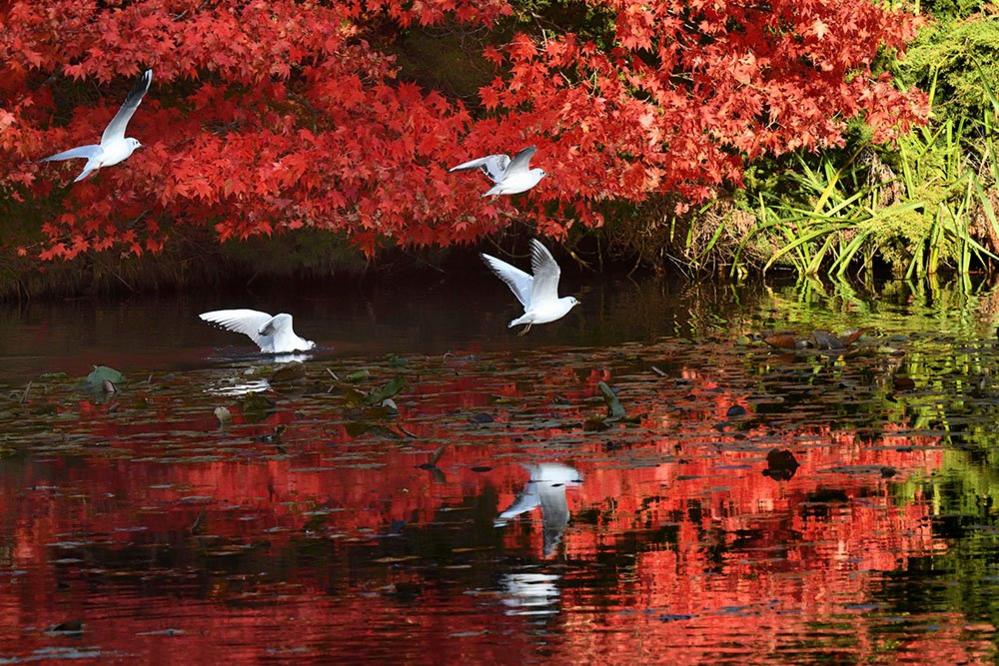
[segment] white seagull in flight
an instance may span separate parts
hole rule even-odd
[[[128,124],[149,88],[152,80],[152,69],[144,72],[129,94],[117,113],[105,129],[99,145],[87,145],[78,147],[43,158],[41,162],[58,161],[80,158],[87,160],[83,170],[73,182],[79,182],[100,168],[117,164],[125,160],[142,144],[134,138],[124,136]]]
[[[202,313],[198,316],[205,321],[219,326],[229,331],[245,334],[259,346],[261,352],[279,354],[301,351],[307,351],[315,348],[315,342],[299,337],[293,330],[293,317],[289,314],[283,313],[275,315],[249,309],[230,309]]]
[[[495,183],[493,187],[483,194],[482,197],[521,193],[531,189],[546,175],[545,171],[539,168],[529,169],[530,158],[537,152],[537,148],[532,146],[522,150],[511,160],[509,156],[505,154],[491,155],[469,161],[449,169],[449,172],[479,169]]]
[[[484,253],[480,255],[484,261],[500,279],[506,283],[523,306],[525,311],[522,316],[511,321],[508,327],[526,324],[520,335],[526,334],[533,324],[547,323],[560,319],[580,302],[572,296],[559,298],[558,293],[558,284],[560,276],[560,268],[546,247],[537,240],[531,239],[531,255],[533,276],[499,259]]]

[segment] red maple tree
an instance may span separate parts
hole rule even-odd
[[[882,48],[901,50],[914,31],[915,17],[860,0],[772,0],[767,3],[695,0],[590,0],[581,4],[586,18],[566,26],[538,23],[523,3],[500,0],[305,0],[52,0],[0,0],[0,196],[57,211],[43,225],[42,258],[71,258],[84,251],[120,247],[138,253],[157,250],[184,227],[213,230],[219,240],[307,227],[342,231],[369,252],[381,241],[415,245],[464,243],[520,219],[533,223],[542,234],[563,236],[574,223],[602,224],[601,206],[608,201],[640,202],[670,193],[689,203],[710,198],[722,185],[739,183],[746,162],[765,154],[840,144],[846,121],[862,116],[880,141],[922,117],[925,99],[919,91],[900,92],[873,64]],[[441,91],[420,87],[399,70],[394,49],[400,35],[444,24],[486,35],[477,54],[493,65],[495,78],[481,89],[474,107]],[[70,168],[35,162],[53,151],[95,141],[136,76],[146,66],[154,69],[153,86],[127,132],[145,145],[127,161],[69,188]],[[448,174],[446,168],[476,155],[516,151],[531,143],[540,147],[535,162],[550,174],[535,190],[512,199],[481,200],[484,183],[470,175]]]

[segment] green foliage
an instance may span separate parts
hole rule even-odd
[[[933,15],[940,18],[949,18],[965,16],[983,9],[994,4],[991,0],[917,0],[916,6],[918,10],[924,13]]]
[[[886,266],[895,276],[921,277],[952,269],[966,276],[973,268],[999,260],[999,168],[995,128],[999,105],[999,19],[992,3],[951,0],[914,6],[934,15],[904,58],[890,65],[901,87],[919,86],[928,92],[933,109],[928,126],[916,128],[890,145],[875,145],[863,122],[852,123],[843,148],[758,161],[745,172],[743,188],[685,221],[686,243],[677,245],[685,264],[696,269],[712,264],[729,264],[732,274],[744,274],[749,267],[790,269],[802,276],[826,275],[838,279],[859,271],[871,276],[875,267]]]
[[[999,223],[997,219],[999,170],[994,127],[999,107],[999,70],[994,61],[999,42],[999,21],[990,16],[977,15],[971,19],[941,23],[928,30],[899,69],[910,83],[924,83],[932,96],[934,121],[901,137],[893,146],[873,146],[861,127],[855,128],[846,150],[796,156],[792,162],[762,164],[747,174],[745,195],[737,198],[743,209],[754,214],[757,222],[743,240],[734,258],[732,272],[744,270],[747,262],[764,268],[787,267],[804,276],[825,273],[832,278],[844,278],[853,268],[871,272],[876,264],[886,264],[897,277],[925,277],[947,268],[966,275],[973,267],[999,260]]]
[[[950,18],[931,23],[909,49],[905,58],[896,64],[896,75],[903,85],[918,85],[932,92],[935,105],[934,111],[938,118],[941,114],[954,118],[965,117],[979,118],[990,105],[988,90],[999,90],[999,15],[979,13],[965,18]]]
[[[999,238],[999,229],[990,222],[988,211],[996,179],[995,144],[984,121],[981,125],[957,124],[950,120],[914,131],[900,139],[894,148],[882,151],[865,145],[850,153],[831,153],[798,157],[796,165],[778,173],[776,181],[765,181],[768,187],[749,191],[758,223],[743,241],[743,248],[761,236],[777,248],[763,264],[763,269],[786,265],[802,275],[828,274],[831,278],[844,278],[852,268],[874,269],[875,262],[885,262],[896,276],[919,277],[937,273],[945,265],[966,274],[974,261],[980,264],[996,258],[994,238]],[[735,261],[754,258],[740,254]]]

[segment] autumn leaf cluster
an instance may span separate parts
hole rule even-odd
[[[846,123],[858,117],[869,124],[876,140],[887,140],[925,115],[925,97],[917,91],[900,91],[875,65],[884,52],[901,52],[914,33],[915,18],[865,0],[772,0],[766,3],[720,0],[577,0],[605,34],[584,25],[544,26],[524,3],[504,0],[215,0],[0,0],[0,196],[55,211],[45,220],[38,250],[43,258],[69,258],[90,250],[156,251],[174,235],[206,231],[221,240],[312,227],[342,232],[367,251],[384,242],[416,245],[465,243],[515,222],[528,222],[542,234],[562,236],[575,224],[602,225],[604,204],[671,196],[681,209],[740,182],[746,163],[761,156],[841,144]],[[492,67],[491,80],[470,100],[418,84],[399,67],[396,44],[407,33],[444,28],[476,35],[471,55]],[[128,160],[70,188],[74,165],[38,164],[36,160],[59,149],[95,142],[137,75],[147,67],[155,71],[154,83],[127,131],[145,146]],[[516,151],[532,143],[539,147],[534,163],[551,174],[529,193],[499,200],[479,199],[489,184],[476,175],[447,173],[447,168],[476,155]]]

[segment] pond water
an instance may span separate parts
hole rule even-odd
[[[429,663],[992,663],[999,620],[999,427],[999,351],[996,334],[999,291],[988,285],[924,286],[889,284],[864,292],[838,287],[613,282],[572,290],[584,303],[565,319],[517,337],[505,325],[517,313],[510,293],[487,278],[416,285],[278,292],[46,303],[0,310],[0,663],[75,660],[169,663],[316,660]],[[253,354],[249,341],[199,323],[197,312],[231,305],[275,309],[274,302],[295,315],[298,332],[322,346],[302,363],[277,364]],[[88,389],[82,380],[96,363],[112,366],[126,375],[114,393]],[[829,334],[861,327],[863,335],[832,350]]]

